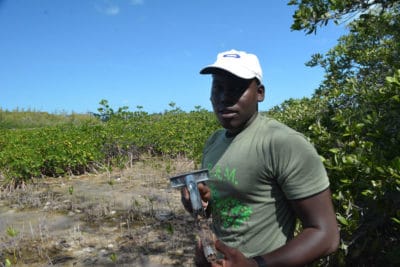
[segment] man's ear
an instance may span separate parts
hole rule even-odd
[[[258,86],[257,89],[257,96],[258,102],[260,102],[264,101],[265,95],[265,89],[264,84],[263,86],[262,84]]]

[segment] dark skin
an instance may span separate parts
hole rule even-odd
[[[221,72],[213,75],[213,78],[210,98],[214,112],[222,127],[226,129],[228,135],[235,135],[242,131],[256,116],[258,111],[258,103],[264,101],[264,94],[265,90],[263,85],[259,85],[256,79],[247,80],[241,79],[233,75],[226,72]]]
[[[303,230],[297,236],[281,247],[264,255],[259,255],[264,258],[268,266],[301,266],[314,261],[333,252],[337,249],[339,242],[339,233],[334,210],[331,198],[331,193],[329,189],[307,198],[294,200],[289,200],[294,212],[301,221]],[[264,86],[259,84],[255,79],[250,81],[241,79],[226,72],[223,71],[213,74],[213,79],[211,93],[211,100],[214,111],[220,123],[227,131],[227,135],[235,135],[241,132],[255,117],[258,111],[258,103],[264,100]],[[214,267],[220,266],[229,267],[254,267],[258,266],[254,260],[246,258],[239,250],[229,247],[217,240],[215,244],[216,249],[224,255],[224,259],[221,259],[211,265]],[[198,187],[203,200],[205,208],[207,203],[211,198],[211,193],[210,188],[203,184],[199,184]],[[182,194],[184,201],[189,199],[188,193],[183,189]]]

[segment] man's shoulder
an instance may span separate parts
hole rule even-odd
[[[283,147],[295,145],[296,146],[299,144],[308,143],[308,141],[304,134],[301,133],[281,122],[272,118],[271,118],[264,115],[260,117],[258,123],[256,137],[267,142],[269,144],[277,146],[283,146]]]
[[[258,127],[257,125],[258,130],[264,132],[262,133],[267,133],[270,135],[278,135],[278,136],[282,134],[292,134],[299,133],[285,124],[273,118],[260,114],[259,118],[258,119]]]

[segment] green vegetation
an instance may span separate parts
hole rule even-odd
[[[64,121],[52,123],[52,118],[48,121],[41,121],[46,126],[31,128],[23,127],[11,129],[0,129],[0,174],[7,184],[19,185],[35,177],[48,176],[56,177],[67,174],[80,174],[94,170],[105,170],[115,167],[126,167],[138,158],[140,154],[145,152],[154,155],[159,155],[172,157],[183,156],[199,161],[203,145],[207,138],[218,126],[213,114],[199,107],[194,111],[188,113],[184,112],[171,103],[171,109],[161,114],[149,114],[143,111],[130,112],[125,108],[120,108],[116,113],[111,109],[106,100],[102,100],[100,104],[99,113],[95,114],[96,120],[89,120],[85,117],[73,123]],[[43,113],[38,113],[39,118],[43,118]],[[34,118],[34,113],[29,114]]]
[[[18,230],[11,226],[9,226],[6,230],[6,232],[10,240],[11,240],[7,250],[9,250],[6,252],[8,252],[12,255],[12,259],[6,258],[5,261],[5,266],[11,266],[12,264],[12,262],[17,262],[17,248],[15,244],[15,238],[18,236],[19,232]]]
[[[60,125],[69,123],[70,124],[76,124],[74,125],[91,122],[95,121],[94,115],[89,114],[82,114],[74,113],[70,114],[64,113],[51,114],[46,112],[41,112],[33,110],[24,110],[16,109],[11,111],[0,109],[0,129],[31,128],[35,128],[39,127]]]
[[[268,113],[307,135],[322,156],[330,178],[337,218],[341,229],[341,249],[325,263],[334,266],[352,265],[359,266],[400,266],[400,191],[400,29],[400,1],[387,0],[371,1],[324,1],[305,0],[289,2],[299,7],[295,13],[292,29],[315,33],[318,26],[323,26],[332,20],[336,23],[350,19],[354,19],[349,25],[349,34],[340,38],[337,45],[325,55],[315,54],[307,64],[309,66],[321,66],[325,71],[325,79],[312,97],[299,100],[289,99]]]

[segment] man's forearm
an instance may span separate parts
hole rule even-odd
[[[302,224],[303,230],[298,235],[283,246],[263,256],[269,266],[301,266],[314,261],[335,251],[339,244],[339,233],[336,218],[331,200],[331,194],[329,188],[318,194],[308,198],[297,200],[292,200],[291,204]]]
[[[309,228],[303,230],[300,234],[283,246],[271,252],[261,256],[265,259],[267,266],[303,266],[320,258],[326,256],[335,251],[337,247],[337,243],[334,238],[329,233],[325,233],[318,229]]]

